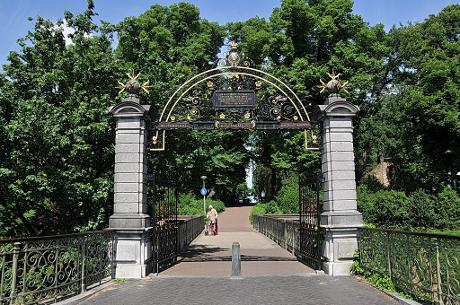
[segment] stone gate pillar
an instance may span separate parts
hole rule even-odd
[[[140,105],[139,100],[135,95],[131,95],[111,109],[110,112],[116,119],[115,163],[114,178],[114,212],[109,221],[109,228],[115,231],[115,253],[114,261],[116,278],[140,278],[146,276],[146,261],[150,256],[150,243],[147,232],[150,222],[150,217],[147,213],[146,194],[146,177],[147,173],[146,144],[147,135],[146,122],[149,118],[149,106]]]
[[[328,260],[323,265],[324,271],[328,274],[334,276],[349,275],[354,252],[357,248],[357,238],[358,228],[362,226],[362,215],[357,211],[355,171],[353,140],[353,118],[357,115],[359,108],[337,94],[332,94],[326,99],[326,104],[317,106],[316,113],[316,119],[322,122],[322,167],[324,196],[323,201],[323,212],[321,216],[321,226],[325,231],[325,239],[323,254]]]

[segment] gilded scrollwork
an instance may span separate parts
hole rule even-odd
[[[169,121],[182,120],[192,121],[197,120],[219,121],[226,120],[248,121],[253,119],[267,121],[299,121],[302,117],[298,113],[300,109],[295,107],[293,103],[294,96],[290,93],[282,92],[272,84],[265,80],[265,75],[255,72],[259,70],[252,71],[249,73],[244,69],[253,67],[253,62],[249,59],[245,58],[243,54],[239,51],[237,43],[233,42],[230,45],[230,50],[225,59],[219,61],[217,66],[221,65],[225,72],[220,73],[215,76],[210,76],[202,81],[194,85],[194,88],[186,92],[182,95],[181,102],[176,105],[174,111],[174,115],[170,116]],[[236,94],[243,92],[253,92],[255,98],[260,102],[254,103],[253,107],[230,107],[223,109],[214,109],[212,101],[215,92],[224,92],[230,94]]]

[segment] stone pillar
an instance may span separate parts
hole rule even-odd
[[[360,108],[348,102],[337,94],[331,94],[324,105],[317,106],[316,113],[316,119],[322,122],[322,166],[324,195],[323,200],[323,212],[321,216],[321,227],[326,230],[323,254],[328,260],[323,265],[324,271],[328,274],[334,276],[349,275],[354,253],[357,248],[357,238],[358,228],[362,226],[362,215],[357,211],[355,171],[353,140],[353,119],[357,114]]]
[[[146,192],[146,181],[147,169],[146,146],[147,135],[146,122],[149,118],[149,106],[143,106],[139,104],[139,100],[135,95],[130,96],[112,108],[110,112],[116,119],[116,133],[114,183],[114,212],[109,221],[109,228],[115,231],[114,262],[116,278],[141,278],[146,276],[146,260],[151,256],[150,243],[147,232],[150,222],[150,217],[147,213]]]

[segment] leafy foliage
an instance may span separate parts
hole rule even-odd
[[[190,193],[186,193],[184,194],[180,194],[179,197],[178,211],[179,215],[192,215],[194,216],[205,215],[204,210],[204,204],[203,199],[199,199],[194,195]],[[210,199],[206,199],[206,210],[209,205],[212,205],[216,210],[219,214],[225,210],[225,206],[223,202],[219,200]]]
[[[356,122],[355,135],[358,180],[368,185],[367,175],[383,157],[391,157],[392,171],[389,191],[376,184],[371,189],[362,187],[359,192],[359,204],[366,220],[376,224],[458,228],[460,222],[458,193],[445,185],[454,185],[455,174],[460,171],[460,112],[459,59],[460,5],[451,5],[422,22],[393,29],[386,34],[383,25],[370,26],[359,16],[352,13],[352,0],[283,0],[268,19],[256,18],[223,26],[200,18],[199,10],[191,4],[180,3],[169,6],[154,5],[139,16],[126,18],[118,24],[94,23],[96,14],[93,1],[89,0],[87,9],[78,15],[65,11],[63,20],[55,22],[38,17],[30,32],[18,41],[20,50],[11,52],[0,79],[0,235],[35,235],[79,231],[104,227],[112,210],[113,196],[114,122],[105,112],[119,100],[114,84],[128,71],[142,72],[142,78],[153,84],[150,93],[142,93],[142,103],[151,105],[153,117],[157,117],[174,89],[195,74],[209,68],[226,39],[235,39],[258,67],[271,73],[290,85],[310,111],[314,105],[323,103],[323,98],[315,87],[319,79],[333,68],[354,85],[347,99],[361,107],[361,114]],[[168,134],[168,152],[149,156],[150,167],[179,173],[182,190],[197,192],[201,184],[200,175],[208,175],[207,185],[219,200],[233,202],[238,193],[244,193],[245,169],[252,158],[257,164],[254,176],[254,192],[259,195],[264,191],[268,200],[276,200],[281,212],[295,212],[295,184],[291,181],[299,172],[319,168],[319,153],[303,150],[304,134],[299,132],[269,133],[221,132]],[[71,29],[72,34],[64,38],[64,24]],[[199,205],[191,199],[183,199],[192,206]]]
[[[420,190],[414,192],[407,196],[404,193],[392,190],[380,190],[374,193],[365,186],[360,186],[358,189],[358,209],[363,213],[364,221],[372,226],[383,227],[390,227],[413,228],[421,230],[440,229],[459,229],[459,220],[460,196],[449,187],[435,195],[429,194]]]
[[[34,29],[19,41],[20,51],[10,53],[9,59],[10,63],[4,66],[6,80],[1,83],[0,94],[2,108],[0,124],[5,142],[1,149],[0,173],[2,200],[0,211],[0,228],[9,234],[28,234],[33,235],[65,232],[82,229],[94,229],[104,223],[111,210],[113,143],[112,120],[106,115],[106,109],[116,98],[116,91],[113,85],[121,72],[112,55],[111,38],[105,34],[92,35],[96,29],[92,21],[94,14],[92,2],[89,2],[88,9],[78,17],[66,12],[65,22],[75,30],[71,38],[71,45],[66,45],[61,20],[56,24],[38,17]]]
[[[276,197],[276,202],[281,211],[286,214],[298,213],[299,209],[299,193],[298,176],[294,175],[290,175],[290,176],[283,180],[281,188]]]
[[[362,175],[376,163],[381,155],[391,157],[394,172],[391,178],[391,187],[409,192],[422,188],[430,193],[433,189],[440,191],[460,169],[460,139],[459,96],[460,90],[458,74],[460,70],[460,63],[457,55],[460,49],[460,42],[458,41],[460,5],[451,5],[442,10],[438,15],[432,15],[423,22],[393,29],[386,35],[386,43],[389,50],[385,57],[387,62],[385,76],[382,81],[386,89],[372,103],[363,105],[361,118],[357,132],[360,161],[359,168]]]
[[[252,207],[250,213],[249,218],[251,223],[253,223],[254,219],[254,215],[276,214],[278,214],[282,213],[282,212],[275,201],[270,201],[266,203],[258,203]]]

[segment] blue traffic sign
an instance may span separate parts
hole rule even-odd
[[[204,196],[208,193],[208,190],[204,187],[202,187],[200,191],[200,193],[203,197]]]

